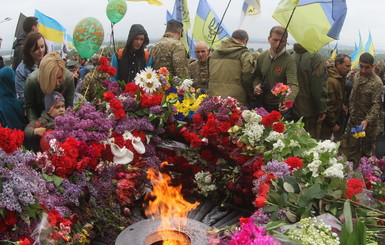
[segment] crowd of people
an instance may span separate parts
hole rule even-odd
[[[352,70],[351,59],[347,54],[338,54],[334,61],[328,60],[318,52],[312,54],[299,44],[295,43],[293,53],[287,50],[287,30],[280,26],[272,27],[267,37],[270,48],[261,53],[251,52],[247,47],[249,37],[245,30],[235,30],[231,37],[221,42],[217,49],[212,51],[204,41],[196,42],[195,49],[196,59],[189,59],[185,48],[180,40],[183,34],[183,24],[175,20],[168,20],[164,36],[148,51],[149,38],[146,29],[140,24],[132,25],[124,48],[120,49],[112,56],[111,65],[118,71],[113,78],[97,69],[100,56],[96,54],[88,60],[83,59],[64,61],[60,55],[54,52],[48,52],[44,36],[39,33],[37,17],[27,17],[24,23],[25,34],[15,41],[13,68],[5,67],[1,62],[0,77],[0,122],[3,127],[15,128],[25,130],[27,149],[40,150],[39,140],[47,131],[54,128],[54,116],[63,115],[65,108],[73,106],[80,98],[92,101],[97,93],[96,84],[108,79],[115,81],[133,82],[137,73],[147,67],[151,67],[156,70],[165,66],[172,75],[193,80],[193,87],[206,91],[210,96],[235,97],[241,105],[251,109],[257,107],[264,107],[268,112],[279,111],[286,120],[302,120],[304,127],[315,139],[341,141],[341,151],[357,166],[359,159],[363,156],[371,156],[375,154],[376,139],[384,130],[383,104],[384,84],[383,70],[380,65],[374,63],[374,57],[368,53],[361,54],[359,61],[359,67]],[[284,99],[294,103],[283,103],[282,99],[272,93],[272,88],[279,83],[289,85],[290,91]],[[366,137],[355,137],[357,131],[365,131]]]

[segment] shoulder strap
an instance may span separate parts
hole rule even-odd
[[[118,60],[120,60],[123,54],[124,50],[124,48],[122,48],[118,50],[118,55],[117,56]]]
[[[146,50],[144,50],[144,56],[146,64],[147,64],[148,60],[149,60],[150,52]]]

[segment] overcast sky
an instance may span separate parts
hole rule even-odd
[[[67,0],[63,1],[55,0],[1,0],[0,17],[0,21],[9,16],[13,20],[0,23],[0,36],[3,40],[1,49],[6,50],[11,48],[14,38],[14,34],[18,18],[20,12],[27,16],[33,16],[36,9],[60,22],[67,29],[67,33],[72,36],[73,29],[80,20],[86,17],[96,17],[103,25],[106,38],[111,32],[111,27],[105,12],[108,0]],[[340,35],[340,44],[354,46],[354,42],[358,42],[358,32],[360,31],[365,45],[370,30],[373,38],[375,49],[381,50],[385,50],[385,0],[347,0],[348,11],[344,26]],[[165,26],[165,16],[166,10],[172,11],[175,0],[160,0],[165,4],[161,6],[150,5],[146,2],[133,2],[127,1],[127,12],[124,18],[114,26],[115,35],[115,39],[126,39],[128,34],[129,29],[132,24],[139,23],[145,27],[151,40],[155,40],[160,39],[164,32]],[[280,0],[261,0],[261,16],[253,23],[242,27],[249,33],[250,39],[266,39],[271,27],[278,24],[271,16]],[[239,26],[241,7],[244,0],[231,0],[230,6],[223,22],[230,32],[237,30]],[[219,17],[221,17],[229,1],[230,0],[207,0]],[[193,26],[195,15],[199,0],[188,0],[191,21]],[[334,47],[334,43],[329,45]]]

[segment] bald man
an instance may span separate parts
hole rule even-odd
[[[189,73],[190,77],[193,81],[193,87],[197,89],[199,88],[201,89],[205,89],[207,92],[208,86],[209,77],[208,72],[208,65],[207,61],[209,54],[209,48],[207,44],[203,41],[200,41],[196,43],[194,52],[197,58],[197,60],[195,60],[189,64]]]

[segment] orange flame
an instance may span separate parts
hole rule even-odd
[[[173,187],[168,185],[171,183],[171,179],[169,175],[162,173],[160,173],[155,170],[151,168],[147,172],[147,178],[151,180],[153,187],[153,191],[146,196],[147,199],[155,199],[149,201],[149,206],[146,208],[145,213],[147,216],[151,215],[153,219],[160,218],[161,220],[160,226],[158,228],[159,231],[175,230],[176,229],[180,231],[182,226],[186,225],[188,219],[181,219],[186,221],[184,223],[176,222],[178,223],[173,222],[172,218],[187,218],[188,212],[196,208],[199,204],[199,201],[192,204],[186,201],[181,194],[181,190],[182,186]],[[172,245],[183,245],[187,243],[171,240],[167,240],[163,242],[163,244]]]

